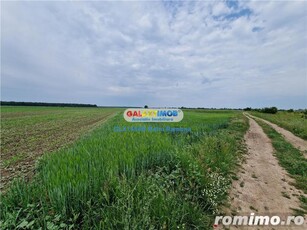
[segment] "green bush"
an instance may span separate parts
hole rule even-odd
[[[279,110],[275,107],[267,107],[265,108],[264,108],[260,111],[264,113],[276,114],[278,111]]]

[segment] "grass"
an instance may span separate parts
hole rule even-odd
[[[274,114],[268,114],[257,112],[251,112],[251,114],[261,118],[265,119],[282,127],[290,131],[296,135],[306,140],[307,140],[307,119],[306,119],[302,117],[302,113],[298,112],[291,112],[279,111],[278,113]]]
[[[111,114],[114,113],[114,109],[84,108],[78,108],[36,107],[27,107],[1,106],[1,140],[2,158],[7,158],[12,157],[17,153],[30,154],[28,153],[51,151],[66,143],[74,140],[86,129],[93,126],[96,123],[104,119]]]
[[[253,172],[252,177],[252,178],[257,179],[258,178]]]
[[[11,169],[20,165],[24,167],[25,163],[30,165],[34,164],[35,160],[45,152],[49,151],[53,151],[73,142],[82,134],[105,120],[111,115],[120,110],[117,109],[85,108],[72,108],[50,107],[6,106],[1,106],[1,159],[3,163],[1,165],[1,170],[7,169],[7,179],[1,182],[7,182],[15,176]]]
[[[295,186],[306,194],[307,194],[307,160],[299,150],[295,148],[289,143],[285,141],[283,137],[268,125],[261,121],[256,121],[260,124],[264,131],[272,141],[273,146],[276,151],[275,154],[279,160],[279,164],[288,171],[288,173],[296,180]],[[300,197],[302,210],[306,214],[307,212],[307,199],[303,197]]]
[[[9,166],[13,165],[19,161],[23,160],[25,155],[21,153],[16,153],[18,154],[14,155],[8,159],[4,160],[3,161],[3,166],[5,167],[9,167]]]
[[[249,207],[251,211],[252,210],[258,212],[258,209],[254,208],[256,207],[251,206]]]
[[[14,229],[18,226],[32,228],[67,229],[71,228],[90,229],[156,229],[197,228],[206,229],[211,228],[214,215],[219,212],[219,207],[226,199],[228,189],[238,161],[243,152],[241,145],[242,139],[248,125],[242,114],[231,112],[224,113],[218,111],[214,113],[185,111],[185,117],[182,122],[169,124],[149,124],[159,126],[191,127],[192,132],[186,133],[152,132],[113,132],[114,126],[138,126],[124,121],[121,114],[113,118],[108,122],[77,141],[73,146],[61,150],[53,154],[44,155],[38,166],[36,176],[30,185],[21,180],[15,181],[10,190],[1,197],[1,228]]]
[[[283,191],[282,194],[282,196],[288,199],[292,199],[291,198],[288,193]]]

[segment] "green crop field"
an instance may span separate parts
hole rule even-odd
[[[251,114],[260,117],[278,125],[290,131],[294,134],[306,140],[307,140],[307,119],[303,117],[303,113],[299,112],[293,112],[279,111],[278,113],[274,114],[269,114],[257,112],[251,112]]]
[[[212,227],[213,216],[220,212],[219,207],[226,201],[227,191],[235,175],[236,167],[244,151],[242,143],[243,136],[247,128],[247,122],[241,113],[225,111],[184,111],[184,120],[179,123],[129,123],[124,120],[121,112],[79,139],[73,144],[50,154],[46,153],[40,160],[36,168],[36,173],[30,182],[20,179],[15,181],[5,193],[1,195],[1,229],[27,228],[32,229],[92,229],[155,229],[196,228],[207,229]],[[115,112],[112,110],[96,109],[62,109],[47,108],[43,110],[15,108],[22,113],[28,114],[28,122],[31,126],[31,119],[37,119],[32,123],[37,129],[36,122],[52,124],[54,122],[66,123],[58,120],[66,119],[66,111],[74,110],[79,116],[79,125],[81,125],[80,117],[85,117],[89,114],[100,116]],[[143,126],[164,127],[168,126],[192,128],[190,132],[163,132],[135,131],[115,132],[114,127],[131,127]],[[16,121],[7,122],[6,126],[14,130],[18,130]],[[7,117],[10,109],[2,110],[2,115]],[[43,112],[51,113],[47,116],[34,115]],[[60,119],[54,119],[58,116],[64,116]],[[66,128],[75,124],[71,122]],[[104,114],[97,111],[104,110]]]
[[[35,160],[45,152],[54,151],[74,141],[83,133],[91,129],[100,124],[120,110],[117,109],[82,108],[37,107],[31,107],[1,106],[1,170],[2,174],[1,181],[1,187],[20,174],[23,175],[31,173],[32,167]],[[15,170],[17,168],[20,170]]]

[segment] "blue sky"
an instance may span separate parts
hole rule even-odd
[[[307,102],[307,34],[306,1],[173,1],[103,1],[49,1],[5,2],[1,1],[1,100],[57,102],[91,103],[99,105],[160,106],[219,107],[232,107],[236,108],[250,106],[254,107],[275,106],[282,108],[307,108]]]

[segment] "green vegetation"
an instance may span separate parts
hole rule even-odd
[[[262,109],[261,108],[260,112],[265,113],[272,114],[276,114],[278,111],[277,107],[266,107]]]
[[[96,123],[104,120],[116,111],[115,109],[83,108],[68,108],[46,107],[21,107],[1,106],[1,156],[2,160],[10,161],[10,159],[22,154],[25,158],[28,154],[34,155],[35,153],[49,151],[56,149],[61,146],[75,140],[81,133],[96,124]]]
[[[307,160],[299,150],[295,148],[289,143],[285,141],[283,137],[268,125],[261,121],[257,121],[261,126],[265,132],[272,141],[273,146],[276,150],[275,154],[277,157],[281,166],[286,169],[291,176],[296,180],[295,186],[300,189],[307,195]],[[302,196],[300,198],[302,202],[302,210],[300,210],[300,213],[307,213],[307,199]]]
[[[1,160],[3,161],[3,166],[6,167],[13,165],[17,162],[23,159],[24,159],[25,155],[21,153],[17,153],[19,154],[14,155],[8,159]]]
[[[1,179],[1,189],[5,188],[7,184],[15,177],[28,175],[33,170],[36,159],[42,155],[45,151],[53,151],[74,142],[80,135],[105,121],[109,117],[116,113],[119,109],[84,108],[41,107],[17,106],[1,106],[1,163],[0,167],[2,176]]]
[[[292,112],[280,111],[276,114],[267,114],[256,112],[251,112],[251,114],[269,121],[278,125],[290,131],[296,135],[306,140],[307,140],[307,120],[302,117],[302,113],[298,112]]]
[[[212,227],[213,215],[219,212],[218,208],[226,198],[228,189],[238,161],[243,152],[241,142],[248,125],[242,114],[234,112],[227,112],[185,111],[185,118],[181,123],[162,124],[128,123],[124,121],[121,114],[113,118],[106,123],[80,139],[73,146],[61,150],[53,154],[46,154],[39,162],[36,175],[31,184],[21,180],[15,181],[10,190],[1,197],[1,228],[8,229],[23,228],[36,229],[40,228],[57,229],[157,229],[194,228],[207,229]],[[193,130],[188,133],[150,132],[114,132],[114,126],[145,126],[158,126],[189,127]]]

